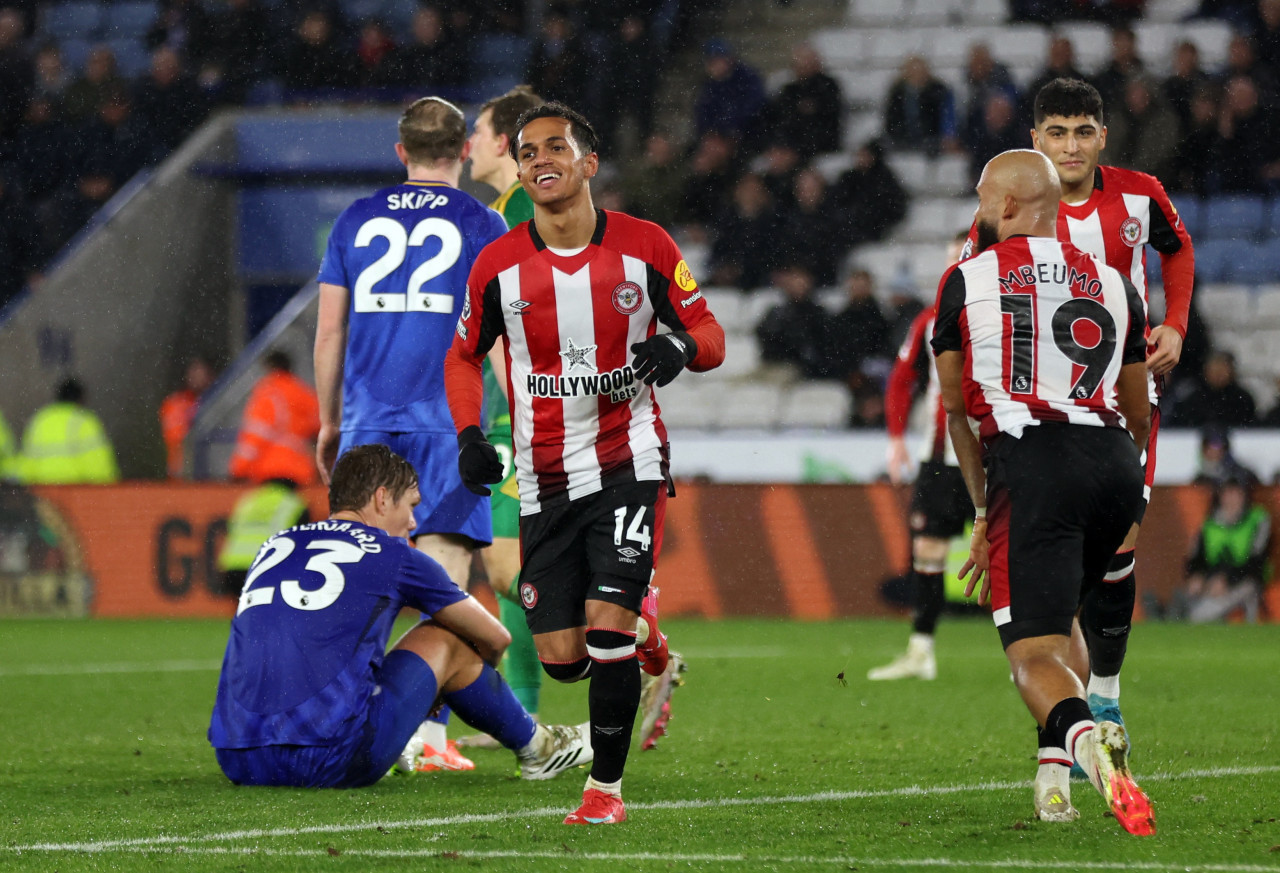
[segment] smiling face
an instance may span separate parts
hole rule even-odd
[[[1065,194],[1086,185],[1091,189],[1091,181],[1106,142],[1106,129],[1092,115],[1066,116],[1051,115],[1046,117],[1031,131],[1034,148],[1048,157],[1053,164],[1061,181]]]
[[[547,207],[571,203],[587,191],[587,183],[598,171],[598,156],[593,152],[584,153],[572,137],[570,121],[556,117],[535,118],[518,133],[517,161],[519,179],[535,205]]]

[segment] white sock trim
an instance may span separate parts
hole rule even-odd
[[[1120,695],[1120,687],[1119,674],[1112,676],[1099,676],[1091,672],[1089,678],[1087,689],[1087,694],[1117,700]]]
[[[584,791],[593,789],[617,796],[621,796],[621,779],[611,783],[606,783],[600,782],[589,776],[584,787]]]

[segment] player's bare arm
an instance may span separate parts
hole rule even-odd
[[[317,439],[316,460],[321,480],[326,486],[330,481],[330,472],[336,459],[340,439],[341,411],[341,388],[347,337],[348,288],[321,282],[314,354],[314,369],[320,416],[320,429]]]
[[[975,587],[981,582],[979,604],[985,604],[989,596],[990,584],[987,572],[989,563],[986,517],[986,479],[981,456],[981,449],[970,425],[962,393],[963,352],[945,351],[936,358],[942,401],[947,414],[948,428],[967,490],[979,516],[975,520],[970,545],[970,555],[959,572],[959,578],[963,579],[974,571],[965,588],[965,596],[971,596]]]
[[[1169,373],[1180,360],[1184,338],[1174,327],[1167,325],[1160,325],[1153,328],[1148,339],[1149,355],[1146,362],[1146,369],[1159,376]]]
[[[510,634],[503,625],[473,598],[469,597],[436,612],[432,617],[433,621],[456,634],[474,647],[484,661],[496,668],[511,640]]]
[[[1151,408],[1147,391],[1146,368],[1142,363],[1125,364],[1121,369],[1117,383],[1117,399],[1119,410],[1125,419],[1126,425],[1137,446],[1142,447],[1146,445],[1150,430]]]

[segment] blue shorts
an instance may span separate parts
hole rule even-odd
[[[422,658],[406,650],[394,650],[388,653],[375,678],[377,685],[364,720],[354,720],[351,734],[328,746],[274,745],[243,749],[215,749],[217,761],[227,777],[235,784],[244,785],[332,788],[358,788],[373,784],[386,774],[434,704],[437,692],[436,676]]]
[[[458,450],[456,437],[450,434],[362,431],[342,432],[338,453],[339,457],[353,446],[374,443],[386,445],[411,464],[418,475],[421,502],[415,511],[417,525],[412,536],[426,534],[462,534],[480,544],[490,544],[492,540],[492,519],[489,499],[472,493],[462,484],[457,467]]]

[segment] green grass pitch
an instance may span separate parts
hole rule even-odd
[[[1133,769],[1156,805],[1159,833],[1150,839],[1124,834],[1087,783],[1073,784],[1081,821],[1053,826],[1033,820],[1029,782],[1034,770],[1034,731],[1008,676],[993,628],[984,620],[943,621],[937,682],[869,683],[865,671],[895,655],[906,642],[906,623],[883,621],[808,623],[754,620],[664,622],[690,664],[687,686],[677,692],[669,735],[650,753],[633,748],[624,787],[630,819],[619,827],[569,828],[559,822],[578,800],[585,771],[540,783],[520,782],[508,752],[475,752],[476,772],[389,778],[369,789],[349,792],[235,788],[219,772],[204,736],[226,632],[226,622],[0,621],[0,871],[589,870],[1125,870],[1280,871],[1280,626],[1193,627],[1145,623],[1136,629],[1124,675],[1124,709],[1134,740]],[[585,720],[585,687],[555,686],[544,691],[548,721]]]

